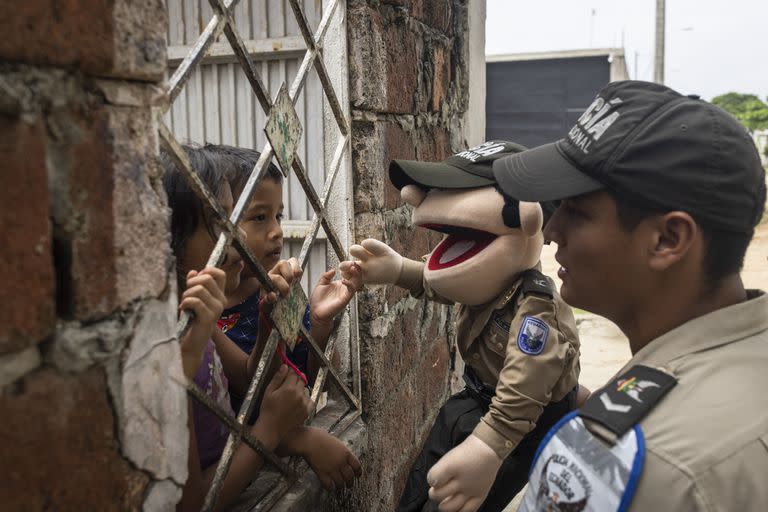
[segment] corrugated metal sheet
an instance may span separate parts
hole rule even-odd
[[[172,106],[166,118],[169,127],[179,142],[225,144],[262,150],[266,141],[263,129],[267,119],[252,91],[245,75],[233,57],[229,63],[220,58],[215,62],[202,62]],[[325,176],[323,105],[325,100],[317,74],[312,69],[295,107],[303,128],[297,151],[316,189],[322,192]],[[235,20],[239,33],[244,40],[277,39],[300,35],[293,13],[287,0],[241,0],[235,10]],[[214,14],[207,0],[167,0],[169,16],[168,45],[176,47],[191,46]],[[289,86],[297,74],[303,55],[293,52],[257,56],[260,75],[273,100],[283,81]],[[292,173],[282,187],[286,218],[295,221],[311,220],[313,213],[303,190]],[[313,248],[303,280],[304,288],[308,293],[326,267],[325,241],[319,239]],[[304,13],[313,31],[317,28],[322,15],[321,0],[303,0]],[[287,240],[283,257],[298,256],[302,242]],[[221,36],[219,42],[226,42],[226,38]],[[169,76],[176,69],[171,66]]]

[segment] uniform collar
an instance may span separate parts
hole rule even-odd
[[[623,369],[625,369],[637,364],[644,364],[650,366],[663,366],[667,363],[686,355],[735,342],[768,329],[768,296],[762,290],[747,290],[747,301],[732,305],[693,319],[683,324],[655,339],[636,353]]]
[[[489,304],[494,310],[501,309],[507,306],[507,305],[517,294],[523,281],[523,276],[528,268],[519,273],[507,288],[503,291],[492,301]],[[540,272],[542,263],[538,262],[530,269],[534,269]]]

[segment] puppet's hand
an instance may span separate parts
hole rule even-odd
[[[355,259],[357,264],[362,271],[363,283],[370,284],[394,284],[399,278],[403,263],[403,257],[383,242],[373,239],[367,239],[362,241],[360,245],[354,245],[350,247],[350,255]],[[350,262],[343,262],[345,263],[353,264]]]
[[[438,509],[442,512],[475,512],[484,501],[494,481],[502,461],[493,450],[477,437],[470,435],[465,441],[450,451],[437,462],[428,473],[427,479],[431,486],[429,493],[430,499],[440,504]]]

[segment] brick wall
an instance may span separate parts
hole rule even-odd
[[[348,45],[350,57],[350,97],[353,120],[352,132],[356,242],[369,237],[381,239],[405,256],[416,259],[431,249],[440,238],[410,226],[410,212],[386,178],[389,161],[396,158],[439,160],[466,146],[464,124],[468,95],[467,63],[468,41],[467,1],[453,0],[398,0],[371,2],[349,0],[348,5]],[[400,288],[370,287],[358,295],[359,305],[364,414],[368,431],[368,443],[363,458],[365,474],[360,484],[335,507],[347,510],[392,511],[402,491],[411,464],[420,449],[438,409],[448,395],[450,371],[454,357],[451,308],[413,299]]]
[[[161,0],[91,0],[80,2],[29,0],[4,11],[0,27],[0,153],[3,168],[0,177],[0,242],[4,248],[0,255],[0,407],[4,420],[0,425],[4,470],[0,485],[4,510],[136,509],[171,509],[180,496],[180,483],[186,479],[186,423],[186,398],[180,385],[182,374],[175,334],[175,280],[171,279],[166,206],[157,163],[156,103],[163,97],[159,88],[165,68],[166,8]]]

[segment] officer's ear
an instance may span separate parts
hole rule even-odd
[[[700,228],[696,222],[687,212],[675,211],[660,215],[652,216],[642,222],[647,224],[646,228],[649,232],[649,265],[652,270],[664,271],[696,253],[703,253],[703,236]]]

